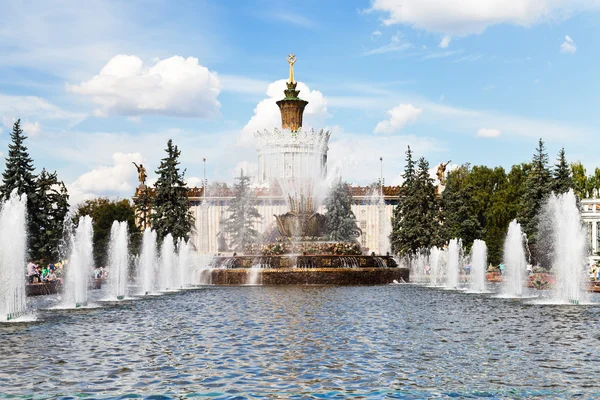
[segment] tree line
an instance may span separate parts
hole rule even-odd
[[[550,193],[564,193],[572,189],[580,196],[585,196],[590,187],[586,186],[585,171],[580,163],[567,164],[564,148],[560,150],[555,163],[552,167],[541,138],[530,162],[513,165],[508,172],[503,167],[472,166],[467,163],[447,173],[445,188],[440,196],[430,175],[428,162],[422,157],[415,163],[410,146],[406,153],[406,163],[398,203],[393,215],[390,239],[393,252],[401,256],[408,256],[420,250],[443,245],[453,238],[461,238],[468,249],[475,239],[485,240],[488,247],[488,261],[496,265],[502,261],[503,245],[509,224],[514,218],[520,222],[527,237],[534,262],[542,262],[542,256],[537,250],[539,235],[539,214]],[[590,178],[594,182],[600,182]]]
[[[127,221],[130,235],[130,247],[133,252],[137,252],[140,242],[141,233],[137,226],[135,210],[128,199],[118,199],[98,198],[86,200],[71,210],[69,206],[69,195],[65,184],[57,178],[57,172],[48,172],[44,167],[38,175],[25,143],[27,138],[21,127],[21,120],[16,120],[13,125],[0,189],[0,200],[6,201],[14,191],[18,196],[27,195],[27,205],[28,258],[48,262],[55,262],[65,255],[60,254],[62,243],[66,243],[66,236],[70,224],[76,226],[80,217],[88,215],[93,219],[94,262],[99,266],[105,266],[112,221]],[[160,242],[168,234],[172,235],[176,241],[180,238],[188,240],[192,230],[194,220],[190,210],[184,178],[185,171],[180,171],[178,159],[181,151],[169,139],[166,150],[167,156],[163,158],[156,172],[158,176],[154,193],[145,190],[134,200],[142,206],[147,206],[153,211],[150,215],[151,227],[157,232]]]

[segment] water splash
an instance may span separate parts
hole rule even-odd
[[[253,266],[253,267],[246,270],[247,273],[246,282],[247,285],[259,285],[263,282],[261,282],[262,273],[262,269],[260,264],[256,265]]]
[[[121,222],[114,221],[111,228],[111,232],[109,248],[109,277],[111,285],[112,297],[121,300],[125,298],[127,281],[128,259],[129,254],[128,247],[128,226],[126,221]]]
[[[470,290],[476,292],[486,292],[486,286],[487,252],[487,247],[485,242],[478,239],[474,241],[471,252],[471,283]]]
[[[587,300],[585,288],[586,280],[585,264],[587,253],[587,234],[582,223],[575,195],[571,189],[570,192],[559,195],[552,194],[547,201],[541,223],[549,224],[551,229],[549,237],[540,239],[549,239],[551,245],[546,247],[549,251],[553,271],[556,275],[556,282],[553,292],[553,299],[560,303],[579,304]]]
[[[453,289],[458,289],[459,283],[460,252],[462,245],[462,240],[456,238],[451,240],[450,241],[448,247],[448,257],[447,266],[446,283],[446,287]]]
[[[94,264],[93,255],[93,233],[92,220],[90,216],[84,216],[79,219],[78,226],[71,240],[71,251],[66,273],[65,290],[65,306],[77,308],[87,306],[88,298],[87,288],[92,268]]]
[[[194,269],[194,280],[192,283],[200,285],[211,285],[212,283],[213,256],[208,254],[196,253],[192,253],[192,257]]]
[[[178,241],[177,267],[178,273],[178,283],[180,288],[184,288],[190,286],[190,251],[189,242],[186,242],[182,237]]]
[[[139,294],[143,295],[147,295],[154,291],[155,287],[155,280],[157,265],[156,242],[157,237],[156,232],[151,230],[150,228],[146,228],[143,234],[141,252],[138,263],[138,272],[137,277],[139,289]]]
[[[503,295],[507,297],[522,297],[527,265],[523,239],[524,236],[520,224],[514,219],[509,225],[507,234],[504,245],[504,255],[503,260],[504,266],[503,289]]]
[[[26,223],[26,208],[27,200],[26,195],[18,196],[15,189],[4,203],[0,212],[0,321],[11,321],[23,316],[26,312],[25,273],[25,259],[27,238]]]
[[[166,291],[170,289],[174,289],[174,281],[175,251],[173,238],[171,234],[168,234],[164,239],[161,248],[159,279],[159,289],[162,291]]]
[[[429,274],[429,282],[431,285],[438,286],[441,282],[442,275],[441,266],[441,255],[442,251],[438,247],[434,246],[430,251],[429,262],[430,269]]]

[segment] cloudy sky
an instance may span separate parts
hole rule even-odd
[[[252,132],[281,124],[275,101],[280,99],[288,70],[286,55],[293,51],[298,57],[295,70],[303,98],[309,101],[304,125],[333,130],[330,146],[330,170],[341,166],[343,178],[356,184],[370,183],[379,177],[379,157],[383,157],[386,183],[396,183],[403,167],[405,146],[411,145],[417,156],[425,156],[432,165],[443,162],[509,166],[530,159],[539,136],[545,140],[552,159],[563,145],[570,161],[581,160],[589,169],[600,165],[598,147],[600,92],[599,68],[600,0],[346,0],[342,1],[290,0],[208,1],[153,0],[137,1],[0,1],[0,152],[5,156],[13,119],[21,117],[35,166],[57,171],[70,188],[74,202],[97,195],[131,197],[137,180],[132,161],[145,163],[152,179],[169,137],[182,149],[182,164],[192,185],[201,183],[202,159],[206,156],[208,180],[231,180],[241,166],[250,170],[257,157]]]

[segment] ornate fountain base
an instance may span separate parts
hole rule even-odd
[[[244,285],[252,282],[250,276],[254,273],[258,273],[255,283],[265,285],[379,285],[397,282],[408,282],[409,276],[409,270],[405,268],[300,268],[254,269],[250,268],[216,269],[210,269],[210,282],[214,285]]]
[[[242,285],[246,284],[281,285],[301,285],[305,284],[316,285],[375,285],[409,281],[409,270],[405,268],[398,268],[393,258],[389,256],[376,256],[300,255],[255,256],[246,255],[230,257],[218,257],[214,259],[212,264],[213,268],[205,271],[202,276],[203,282],[218,285]]]

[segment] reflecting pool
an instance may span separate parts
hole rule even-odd
[[[491,294],[472,294],[408,285],[362,287],[207,287],[118,302],[99,302],[108,292],[92,291],[88,309],[52,309],[62,301],[55,295],[30,300],[29,308],[38,308],[35,321],[0,325],[0,393],[5,397],[12,395],[43,397],[72,396],[100,398],[160,395],[168,397],[203,396],[207,398],[340,398],[356,397],[417,399],[426,397],[563,398],[579,394],[590,399],[599,393],[600,361],[600,304],[577,306],[535,304],[531,301],[496,298]]]

